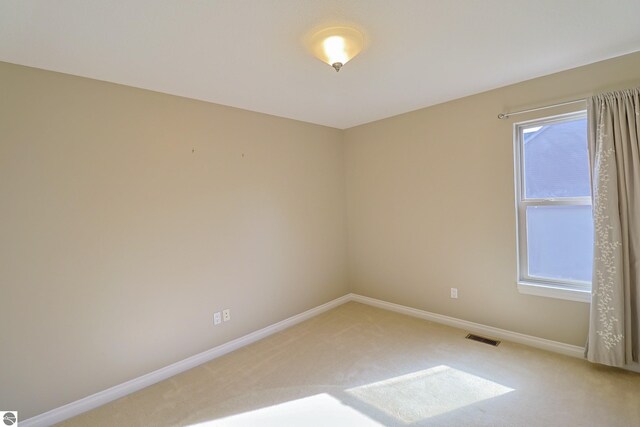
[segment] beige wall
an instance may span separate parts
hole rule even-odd
[[[338,130],[82,78],[0,63],[0,338],[0,409],[18,409],[23,419],[139,376],[333,299],[347,293],[343,133]],[[232,321],[220,328],[212,325],[213,311],[231,307]]]
[[[630,55],[472,96],[350,129],[345,133],[346,155],[349,267],[349,280],[354,292],[454,317],[575,345],[585,345],[588,324],[588,304],[519,294],[516,287],[516,252],[512,128],[514,122],[568,111],[572,108],[557,108],[500,121],[496,117],[499,112],[548,104],[563,100],[580,98],[595,92],[640,84],[640,53]],[[449,299],[450,287],[458,287],[459,299]]]

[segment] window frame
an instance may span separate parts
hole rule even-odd
[[[592,196],[578,197],[544,198],[525,198],[524,161],[524,129],[535,126],[541,126],[587,118],[586,109],[573,112],[545,117],[519,122],[513,124],[515,184],[517,257],[517,285],[520,293],[541,296],[584,302],[591,302],[591,282],[535,277],[528,274],[527,220],[526,211],[528,206],[592,206]]]

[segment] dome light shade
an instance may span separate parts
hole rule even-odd
[[[320,60],[330,65],[337,71],[345,64],[362,51],[364,40],[362,33],[354,28],[346,27],[330,27],[317,32],[310,37],[309,42],[311,52]]]

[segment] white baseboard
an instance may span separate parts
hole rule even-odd
[[[356,294],[351,293],[249,334],[165,367],[118,385],[20,422],[21,427],[47,427],[108,403],[190,369],[288,328],[352,300],[353,301],[423,319],[469,331],[550,351],[583,359],[584,349],[580,347],[505,330],[388,302]]]
[[[536,337],[506,330],[480,324],[430,312],[355,294],[350,294],[351,300],[373,306],[400,313],[446,325],[458,328],[467,331],[517,343],[562,354],[579,358],[584,358],[584,348],[559,342]]]
[[[20,422],[20,427],[47,427],[108,403],[202,364],[281,331],[345,303],[351,300],[351,296],[348,294],[309,310],[231,341],[139,377],[81,399]]]

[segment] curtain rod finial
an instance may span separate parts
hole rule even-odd
[[[506,114],[502,113],[501,113],[497,115],[498,119],[504,119],[508,117]]]

